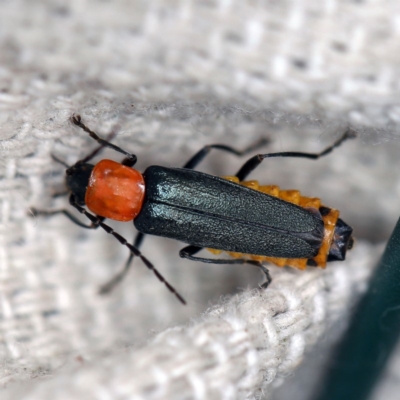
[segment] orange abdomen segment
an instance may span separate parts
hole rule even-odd
[[[322,205],[319,198],[310,198],[302,196],[300,192],[296,190],[280,190],[279,186],[271,185],[259,185],[258,181],[244,181],[240,182],[238,178],[234,176],[224,176],[223,178],[247,187],[298,205],[304,208],[315,208],[317,211]],[[339,215],[339,211],[330,208],[328,213],[322,216],[324,224],[324,236],[318,254],[312,259],[319,268],[326,268],[327,259],[333,238],[335,228]],[[235,258],[248,258],[253,260],[270,262],[280,267],[289,266],[302,270],[306,269],[307,265],[308,259],[277,258],[264,256],[231,252],[226,253]],[[207,249],[217,255],[223,251],[216,249]]]
[[[86,192],[85,201],[88,208],[95,214],[111,219],[124,222],[132,220],[139,214],[144,200],[145,190],[145,183],[142,174],[136,170],[111,160],[105,159],[96,164],[92,172]]]

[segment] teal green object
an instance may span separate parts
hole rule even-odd
[[[313,400],[365,400],[369,397],[381,374],[398,340],[400,332],[400,219],[399,219],[385,250],[382,258],[370,282],[369,289],[360,302],[356,309],[347,331],[330,360],[326,377],[322,382],[317,395]]]

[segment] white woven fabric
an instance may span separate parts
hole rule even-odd
[[[261,2],[232,0],[200,1],[68,1],[0,1],[0,383],[4,386],[1,399],[256,398],[267,396],[300,364],[305,354],[333,323],[346,315],[353,296],[361,291],[380,251],[363,239],[376,243],[387,238],[399,212],[400,184],[395,173],[399,155],[395,140],[399,133],[399,5],[394,1],[370,2],[324,1]],[[52,194],[63,190],[63,167],[51,160],[51,153],[71,164],[94,148],[94,143],[68,121],[73,112],[81,114],[87,124],[103,136],[115,129],[118,135],[115,142],[139,156],[138,170],[152,164],[180,166],[203,145],[221,141],[242,149],[262,136],[271,136],[272,144],[266,151],[299,150],[318,151],[331,143],[349,122],[360,134],[360,140],[345,144],[317,164],[308,160],[271,160],[251,176],[263,182],[301,190],[305,195],[321,197],[326,205],[340,209],[344,220],[354,226],[358,244],[345,263],[335,263],[326,271],[298,271],[270,269],[274,280],[269,291],[249,290],[262,281],[258,272],[246,267],[204,265],[178,259],[179,243],[148,237],[142,250],[189,302],[184,308],[137,259],[128,278],[109,297],[98,296],[97,289],[123,265],[126,251],[103,231],[85,231],[61,216],[50,218],[33,218],[28,208],[58,209],[67,206],[64,198],[52,199]],[[218,175],[235,173],[244,160],[215,153],[200,168]],[[131,241],[133,234],[132,224],[111,224]],[[396,392],[396,376],[394,372],[384,398]],[[121,158],[109,151],[107,157]],[[238,292],[233,298],[219,299]]]
[[[26,399],[121,398],[165,399],[176,398],[217,399],[258,398],[272,382],[278,383],[302,361],[305,349],[314,343],[330,324],[326,322],[338,319],[344,303],[349,304],[355,289],[364,281],[369,272],[366,266],[371,256],[362,243],[354,255],[358,260],[325,273],[314,271],[302,275],[286,273],[279,274],[274,283],[274,288],[265,291],[255,290],[242,293],[214,307],[187,326],[169,329],[158,335],[141,349],[115,352],[111,357],[97,359],[73,371],[62,372],[49,381],[37,382],[5,393],[4,399],[22,398]],[[79,358],[75,363],[84,362]]]

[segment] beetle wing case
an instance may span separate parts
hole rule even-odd
[[[188,169],[170,168],[158,166],[151,166],[144,173],[147,191],[141,212],[133,223],[140,232],[176,239],[189,244],[201,247],[209,247],[227,251],[287,258],[311,258],[316,255],[323,239],[324,225],[321,217],[301,207],[271,196],[239,185],[221,178]]]

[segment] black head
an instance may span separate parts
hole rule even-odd
[[[69,190],[74,196],[76,202],[80,205],[85,205],[85,197],[86,191],[92,171],[94,167],[92,164],[82,163],[78,162],[66,170],[66,183]]]
[[[349,250],[353,247],[354,241],[352,234],[353,229],[349,226],[342,220],[339,218],[337,221],[334,232],[334,234],[327,260],[330,261],[341,261],[345,259],[346,254],[347,250]]]

